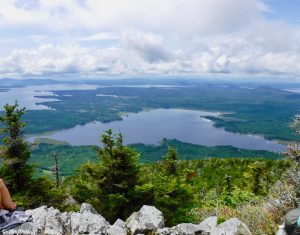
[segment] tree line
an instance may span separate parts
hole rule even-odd
[[[25,108],[20,108],[16,102],[12,105],[6,104],[4,108],[4,115],[0,116],[2,141],[0,149],[0,155],[2,162],[0,169],[0,176],[4,179],[16,202],[26,208],[33,208],[42,205],[53,206],[63,210],[71,210],[78,209],[79,204],[85,202],[91,203],[98,212],[112,223],[118,218],[124,219],[134,211],[139,210],[142,205],[146,204],[155,206],[164,213],[167,225],[172,225],[183,222],[197,222],[204,216],[220,213],[221,209],[228,208],[234,210],[244,203],[255,203],[267,196],[273,184],[282,177],[288,168],[293,164],[290,160],[243,159],[230,158],[226,159],[210,158],[203,160],[195,160],[181,161],[176,149],[170,146],[162,160],[154,163],[144,164],[139,163],[140,154],[130,147],[124,145],[122,133],[115,133],[111,130],[105,131],[101,136],[102,147],[95,148],[99,158],[98,162],[86,162],[78,169],[77,174],[66,178],[62,181],[59,175],[59,163],[56,154],[51,154],[55,163],[55,178],[46,175],[38,177],[34,175],[36,166],[27,164],[30,157],[30,145],[24,140],[23,131],[26,124],[22,121],[22,117],[25,113]],[[75,199],[75,203],[70,203],[70,198]]]

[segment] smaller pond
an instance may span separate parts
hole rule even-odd
[[[216,112],[197,111],[176,109],[156,109],[149,111],[145,111],[137,113],[130,113],[126,116],[124,116],[122,121],[115,121],[107,123],[93,122],[83,125],[78,125],[73,128],[58,131],[54,133],[30,138],[28,140],[33,142],[36,137],[48,138],[67,142],[73,145],[99,145],[100,135],[106,130],[111,128],[115,132],[120,132],[124,135],[124,140],[126,144],[140,143],[157,145],[164,138],[181,140],[179,141],[195,144],[208,146],[225,145],[229,145],[241,148],[258,150],[283,151],[286,147],[274,141],[267,140],[259,136],[247,135],[236,133],[227,132],[222,128],[217,128],[213,126],[213,122],[207,119],[202,117],[207,115],[219,117],[220,113]]]

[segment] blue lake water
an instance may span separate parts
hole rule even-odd
[[[229,145],[241,148],[259,150],[282,151],[286,148],[274,141],[267,140],[260,136],[240,134],[228,132],[221,128],[217,128],[213,126],[213,122],[203,117],[207,115],[214,116],[222,115],[217,112],[195,111],[191,110],[173,109],[154,109],[156,110],[144,111],[137,113],[130,113],[123,117],[123,121],[115,121],[107,123],[93,122],[83,125],[78,125],[73,128],[58,131],[48,135],[42,135],[37,137],[47,138],[68,142],[72,145],[99,145],[100,134],[110,128],[116,132],[120,131],[123,135],[126,144],[140,143],[157,145],[163,138],[179,140],[183,142],[208,146],[225,145]],[[27,140],[33,141],[36,137],[32,137]]]
[[[7,103],[11,104],[14,100],[18,100],[20,107],[26,107],[27,110],[39,110],[48,109],[50,108],[40,103],[42,102],[57,101],[58,99],[52,91],[59,90],[95,90],[99,87],[94,85],[76,84],[56,84],[52,85],[43,85],[31,86],[16,88],[10,88],[8,91],[0,92],[0,110],[3,110],[3,106]],[[35,96],[51,96],[51,98],[39,98]]]

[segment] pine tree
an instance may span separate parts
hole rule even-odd
[[[166,156],[164,156],[163,161],[163,163],[165,167],[166,173],[170,175],[175,175],[177,171],[178,151],[174,148],[173,147],[169,147]]]
[[[25,108],[18,109],[19,105],[16,101],[15,104],[11,105],[7,104],[3,107],[5,112],[3,116],[0,116],[0,121],[2,125],[0,132],[4,136],[2,140],[4,145],[1,147],[0,156],[3,160],[3,166],[1,169],[1,175],[5,180],[12,194],[13,193],[23,191],[27,188],[30,183],[33,172],[33,168],[27,164],[27,161],[30,157],[30,151],[28,145],[22,138],[23,132],[23,128],[27,125],[21,121],[21,117],[25,112]]]
[[[87,202],[92,203],[95,208],[106,218],[111,222],[118,218],[122,218],[125,219],[133,210],[136,206],[137,202],[133,201],[135,197],[134,192],[135,188],[138,184],[138,179],[139,167],[138,162],[139,154],[129,147],[123,145],[123,138],[121,134],[113,134],[112,130],[108,130],[102,135],[101,140],[103,147],[97,149],[98,155],[100,160],[98,164],[93,163],[89,163],[82,166],[79,178],[75,182],[72,192],[74,198],[80,202]]]

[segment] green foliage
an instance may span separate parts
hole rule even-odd
[[[74,146],[62,144],[55,144],[39,143],[32,146],[32,153],[29,162],[33,164],[37,165],[38,175],[42,175],[43,171],[47,171],[54,163],[53,159],[49,155],[54,152],[59,153],[59,159],[60,169],[62,176],[67,176],[74,175],[76,171],[75,170],[85,163],[90,162],[97,162],[98,160],[97,154],[95,151],[94,146]]]
[[[138,144],[130,145],[131,148],[142,154],[139,160],[140,163],[149,163],[162,160],[163,156],[167,152],[169,147],[176,148],[178,159],[185,160],[200,159],[204,159],[208,157],[231,158],[253,158],[276,159],[282,159],[281,155],[273,152],[257,150],[253,150],[241,149],[230,146],[216,146],[210,147],[184,143],[177,140],[165,140],[161,142],[161,144],[156,146],[150,145]],[[59,144],[42,143],[35,144],[31,147],[32,151],[31,157],[28,162],[37,165],[38,175],[42,175],[43,171],[48,171],[49,167],[53,166],[53,160],[49,155],[53,152],[59,153],[60,159],[60,168],[62,176],[68,176],[73,175],[77,172],[75,170],[83,164],[87,162],[98,162],[97,154],[94,150],[95,146],[76,146],[66,145],[65,143]]]
[[[33,170],[31,166],[27,164],[30,154],[29,148],[27,144],[22,138],[22,130],[26,124],[20,120],[25,111],[25,108],[19,109],[17,101],[15,104],[11,105],[7,104],[4,106],[5,114],[2,116],[0,116],[0,122],[2,123],[2,127],[0,131],[4,136],[2,140],[4,144],[1,148],[0,156],[3,160],[3,166],[0,170],[1,175],[5,180],[9,188],[12,193],[23,191],[27,189],[31,181]]]
[[[255,194],[262,195],[266,195],[267,193],[272,180],[272,176],[270,172],[268,171],[270,162],[263,162],[256,161],[248,166],[248,170],[249,171],[245,172],[245,177],[253,184],[250,184],[251,189]],[[273,180],[274,182],[274,177]]]
[[[141,162],[151,163],[152,162],[162,160],[162,156],[167,152],[170,146],[177,149],[177,150],[181,160],[204,159],[210,157],[217,158],[215,157],[224,158],[254,158],[275,159],[279,159],[283,157],[280,154],[273,152],[261,150],[254,150],[242,149],[231,146],[204,146],[187,143],[182,142],[177,140],[168,140],[164,139],[159,145],[155,145],[135,144],[131,145],[135,150],[141,153]]]
[[[131,206],[137,203],[133,201],[134,189],[137,184],[138,186],[138,176],[139,168],[137,163],[139,155],[129,147],[123,145],[123,139],[121,134],[114,135],[111,130],[107,130],[102,136],[101,141],[104,147],[96,149],[100,159],[100,163],[91,163],[83,165],[80,171],[79,177],[75,179],[75,187],[71,188],[71,192],[78,201],[81,202],[87,201],[92,203],[101,214],[110,221],[113,221],[118,218],[124,218],[132,212]]]
[[[181,178],[163,175],[156,175],[156,179],[153,179],[154,192],[153,205],[160,209],[164,213],[165,221],[166,225],[174,225],[179,223],[183,221],[187,222],[191,222],[187,214],[188,211],[193,207],[194,201],[193,189],[191,185],[187,183],[185,179],[181,177]]]
[[[32,180],[25,191],[15,193],[13,196],[14,202],[15,200],[18,205],[22,205],[26,209],[30,209],[38,207],[42,205],[52,206],[62,210],[67,209],[63,202],[67,198],[65,191],[61,188],[56,187],[55,182],[45,177],[40,177]]]
[[[3,177],[9,190],[17,204],[27,208],[33,208],[42,205],[56,206],[62,209],[64,200],[66,197],[64,191],[58,188],[53,188],[54,182],[46,178],[38,178],[34,179],[32,178],[34,170],[33,166],[29,165],[27,162],[30,157],[30,150],[28,144],[22,139],[23,129],[26,124],[20,120],[25,111],[25,108],[19,109],[16,101],[14,105],[5,104],[4,108],[5,112],[3,116],[0,116],[0,120],[2,124],[0,131],[4,136],[2,142],[0,155],[3,160],[3,164],[0,170],[1,177]]]
[[[250,166],[257,162],[261,165],[266,167],[269,177],[262,176],[262,190],[267,190],[266,185],[271,185],[282,176],[282,175],[291,165],[290,161],[280,160],[248,159],[225,159],[212,158],[203,160],[176,161],[176,174],[171,175],[166,174],[166,170],[165,160],[155,163],[142,165],[140,179],[147,184],[140,191],[148,192],[148,195],[152,193],[154,195],[148,200],[158,208],[163,211],[168,225],[172,225],[184,222],[199,222],[211,215],[218,215],[219,211],[225,207],[234,210],[245,203],[257,203],[262,197],[259,192],[257,195],[254,191],[254,182],[248,178],[246,173],[250,173],[252,168]],[[191,208],[200,208],[196,213],[189,213],[194,210]]]
[[[171,147],[169,147],[167,154],[164,158],[163,156],[163,164],[165,168],[166,174],[168,175],[172,175],[176,174],[177,170],[177,163],[176,165],[178,158],[178,154],[176,149]]]

